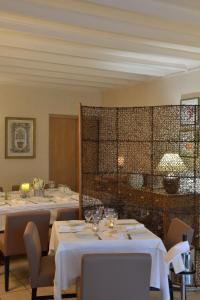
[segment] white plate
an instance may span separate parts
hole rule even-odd
[[[138,224],[138,221],[134,219],[119,219],[118,221],[117,219],[117,224],[120,225],[127,225]]]
[[[75,226],[84,225],[85,223],[85,221],[83,220],[69,220],[68,222],[67,220],[67,225],[71,226]]]

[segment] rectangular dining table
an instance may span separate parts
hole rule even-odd
[[[5,193],[0,193],[0,231],[3,231],[5,227],[5,218],[6,214],[11,213],[34,210],[43,210],[43,209],[51,211],[51,225],[55,221],[57,213],[58,208],[79,208],[79,194],[73,191],[63,192],[58,189],[46,189],[44,197],[36,197],[31,194],[30,197],[24,198],[21,197],[21,193],[18,191],[8,192],[8,199],[5,200]]]
[[[84,254],[97,253],[147,253],[151,254],[152,262],[150,286],[161,290],[163,300],[170,300],[168,280],[169,268],[164,259],[167,252],[161,239],[135,220],[130,220],[130,224],[122,224],[124,220],[118,220],[116,229],[111,230],[104,224],[100,226],[98,232],[94,232],[92,229],[91,224],[85,224],[80,221],[80,225],[74,226],[76,224],[71,221],[54,222],[51,235],[49,251],[55,254],[55,261],[56,267],[54,283],[54,300],[61,300],[62,291],[69,288],[76,283],[77,278],[81,276],[81,259]]]

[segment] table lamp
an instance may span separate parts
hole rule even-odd
[[[163,180],[163,185],[165,189],[166,192],[170,194],[174,194],[178,192],[180,182],[179,173],[185,171],[186,171],[186,167],[184,163],[180,157],[179,154],[175,153],[165,153],[161,159],[157,167],[157,170],[164,173]]]

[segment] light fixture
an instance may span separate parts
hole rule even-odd
[[[172,194],[174,194],[178,192],[179,186],[179,180],[180,182],[179,174],[184,171],[186,171],[186,167],[183,161],[177,153],[165,153],[161,159],[157,167],[157,170],[164,173],[163,180],[163,185],[167,193]]]

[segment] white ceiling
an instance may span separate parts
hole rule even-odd
[[[0,84],[10,83],[28,85],[41,85],[64,88],[73,87],[93,88],[102,89],[132,84],[158,77],[167,76],[189,71],[200,67],[200,0],[90,0],[86,1],[66,0],[0,0]]]

